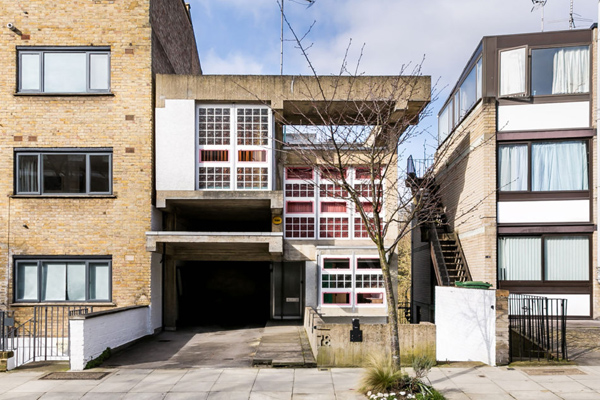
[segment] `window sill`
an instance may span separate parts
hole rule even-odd
[[[33,92],[17,92],[13,94],[14,96],[35,97],[81,97],[79,96],[87,97],[91,97],[104,96],[113,97],[116,95],[112,92],[96,93],[55,93]]]
[[[25,194],[19,194],[17,195],[11,195],[10,198],[28,198],[30,199],[34,198],[41,199],[56,198],[71,199],[91,199],[106,198],[108,199],[113,198],[117,198],[117,195],[88,195],[66,194],[62,195],[58,194],[41,195]]]
[[[75,306],[98,307],[115,307],[118,305],[113,302],[68,302],[14,302],[8,305],[11,307],[21,307],[44,306]]]

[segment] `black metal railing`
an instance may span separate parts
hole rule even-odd
[[[567,360],[566,327],[567,299],[554,299],[538,296],[510,294],[509,299],[509,307],[510,361],[525,360],[531,361],[544,359],[551,360]]]
[[[2,336],[4,349],[14,351],[16,367],[32,361],[42,361],[68,359],[70,353],[69,338],[69,317],[75,315],[83,315],[93,312],[93,307],[75,306],[33,306],[32,311],[32,317],[23,323],[7,327]]]
[[[0,311],[0,351],[6,351],[10,350],[8,346],[8,339],[9,331],[14,325],[14,312],[8,311]]]
[[[433,157],[429,158],[421,159],[414,159],[411,154],[407,160],[407,167],[406,172],[408,177],[413,178],[422,178],[425,174],[428,169],[433,165],[434,159]]]

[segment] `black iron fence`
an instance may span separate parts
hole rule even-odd
[[[538,296],[510,294],[509,299],[510,352],[510,361],[526,360],[530,361],[543,359],[552,360],[567,360],[566,327],[567,299],[554,299]]]
[[[10,319],[9,314],[5,312],[0,314],[0,321],[3,327],[1,331],[0,348],[9,351],[14,351],[16,367],[31,361],[63,360],[68,359],[70,350],[69,345],[69,317],[75,315],[81,315],[93,312],[93,307],[73,306],[33,306],[32,311],[32,317],[23,323],[14,323],[14,319]],[[7,319],[12,323],[4,326]]]

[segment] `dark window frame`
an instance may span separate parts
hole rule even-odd
[[[69,257],[61,256],[43,256],[39,257],[33,256],[19,256],[13,258],[13,301],[20,304],[27,303],[31,304],[46,303],[108,303],[112,302],[112,291],[113,268],[111,256],[73,256]],[[49,262],[63,262],[65,263],[84,262],[86,267],[85,276],[85,300],[42,300],[42,264]],[[37,263],[37,300],[20,300],[16,297],[19,283],[17,270],[19,263],[33,263]],[[109,299],[90,299],[89,287],[90,271],[90,264],[95,263],[100,263],[104,262],[108,264],[108,289]],[[68,288],[68,267],[65,276],[65,287]]]
[[[103,195],[112,195],[113,191],[113,151],[109,148],[87,149],[81,149],[77,148],[73,149],[31,148],[14,148],[14,192],[16,195],[37,196],[80,196]],[[84,193],[78,192],[58,192],[44,193],[43,187],[44,183],[43,162],[43,155],[85,155],[85,160],[86,170],[85,183],[86,189]],[[105,192],[95,192],[90,189],[91,179],[90,156],[109,156],[109,173],[108,180],[109,190]],[[20,190],[19,183],[19,176],[20,160],[21,156],[38,156],[37,180],[38,190],[29,192]]]
[[[16,94],[66,95],[111,94],[111,48],[107,46],[17,46],[17,67],[16,71],[17,77]],[[44,54],[59,53],[86,54],[86,91],[79,92],[61,91],[44,91],[44,69],[45,65]],[[108,89],[94,89],[90,88],[91,76],[90,70],[91,66],[90,55],[106,54],[108,58]],[[22,89],[22,56],[27,54],[38,54],[40,59],[39,62],[39,90],[29,89]]]

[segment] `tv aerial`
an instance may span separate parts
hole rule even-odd
[[[531,0],[533,5],[531,12],[535,10],[540,9],[541,11],[541,30],[543,33],[544,29],[544,8],[547,2],[547,0]]]
[[[281,42],[280,51],[280,74],[283,75],[283,55],[284,33],[284,4],[285,0],[281,0],[281,2],[277,1],[280,6],[281,16],[281,29],[280,44]],[[307,8],[310,8],[314,4],[316,0],[289,0],[295,3],[299,4],[308,3]]]

